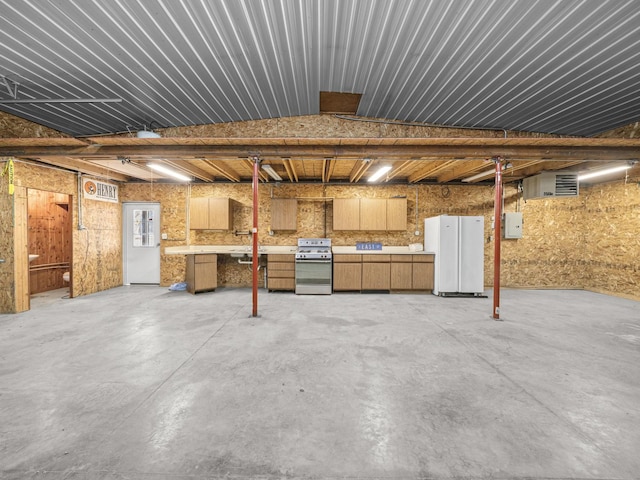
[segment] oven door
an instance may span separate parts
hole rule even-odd
[[[332,294],[332,264],[331,260],[296,260],[295,265],[295,294]]]

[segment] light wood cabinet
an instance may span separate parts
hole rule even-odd
[[[387,229],[387,199],[360,199],[360,230],[373,231],[383,231]]]
[[[273,198],[271,201],[271,230],[297,230],[297,199],[279,198]]]
[[[295,255],[291,254],[269,254],[267,257],[267,276],[268,274],[267,286],[268,290],[272,291],[276,290],[293,291],[295,290]]]
[[[408,290],[412,289],[412,274],[413,270],[412,265],[412,255],[391,255],[390,282],[390,288],[393,290]]]
[[[220,198],[203,197],[199,198],[190,198],[190,229],[197,230],[231,230],[233,227],[233,204],[231,199],[227,198]]]
[[[386,200],[386,230],[393,231],[405,231],[407,228],[407,198],[393,198]]]
[[[434,284],[434,255],[426,254],[421,255],[413,255],[412,290],[433,290]]]
[[[362,290],[390,290],[390,262],[371,263],[363,262],[362,267]]]
[[[333,291],[360,291],[362,288],[362,255],[333,255]]]
[[[201,292],[215,290],[217,287],[217,254],[195,254],[186,256],[186,275],[187,291],[194,294]]]
[[[333,199],[333,230],[387,231],[402,231],[407,229],[407,198],[393,198],[391,199]]]
[[[360,230],[360,199],[333,199],[333,230]]]

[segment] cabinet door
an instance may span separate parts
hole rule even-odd
[[[333,199],[333,230],[360,230],[360,199]]]
[[[375,231],[383,231],[387,229],[387,199],[360,199],[360,230]]]
[[[392,231],[403,231],[407,229],[407,198],[394,198],[392,199],[387,199],[386,222],[386,229]]]
[[[233,228],[232,223],[232,209],[231,200],[228,198],[209,198],[209,213],[208,217],[209,229],[216,230],[230,230]]]
[[[198,230],[199,229],[209,229],[209,200],[206,196],[202,198],[191,198],[189,207],[190,229]]]
[[[217,289],[217,265],[213,262],[208,263],[195,263],[195,291],[198,292]]]
[[[362,263],[334,263],[333,268],[333,291],[359,291],[362,287]]]
[[[390,290],[390,263],[362,263],[362,290]]]
[[[271,203],[271,230],[297,230],[297,199],[272,198]]]
[[[414,262],[412,275],[413,279],[412,288],[415,290],[433,290],[434,284],[434,264],[432,263]]]
[[[392,290],[408,290],[412,289],[413,282],[412,277],[412,263],[408,262],[401,263],[391,263],[391,276],[390,285]]]

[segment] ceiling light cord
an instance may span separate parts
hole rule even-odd
[[[338,114],[334,114],[334,117],[339,119],[369,123],[379,123],[393,125],[409,126],[456,129],[463,129],[481,131],[502,131],[504,134],[504,138],[508,138],[508,131],[505,129],[461,126],[437,124],[417,122],[391,121],[349,116]]]

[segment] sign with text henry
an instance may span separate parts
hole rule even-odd
[[[89,199],[109,202],[114,203],[118,203],[118,186],[92,179],[83,178],[83,191],[84,198]]]

